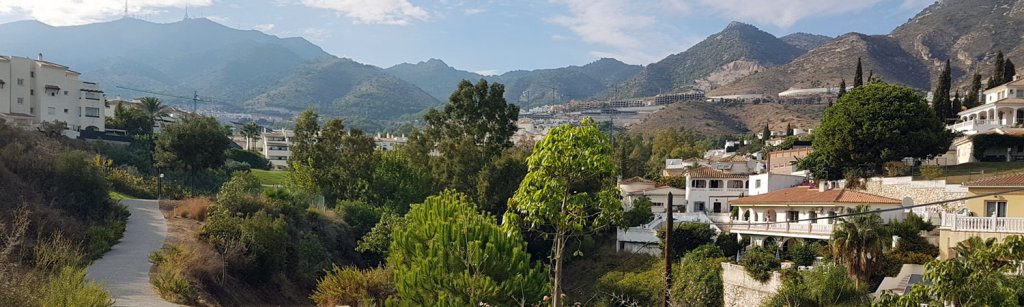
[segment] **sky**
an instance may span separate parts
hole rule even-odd
[[[851,32],[886,34],[932,3],[928,0],[477,0],[127,0],[128,16],[163,23],[181,20],[187,12],[191,18],[204,17],[237,29],[253,29],[282,37],[303,37],[335,55],[382,67],[437,58],[456,68],[486,74],[498,74],[512,70],[550,68],[585,64],[603,57],[612,57],[631,64],[645,65],[682,51],[722,29],[732,21],[746,22],[777,36],[798,32],[836,36]],[[0,0],[0,23],[30,19],[35,19],[54,26],[68,26],[115,20],[125,15],[125,0]]]

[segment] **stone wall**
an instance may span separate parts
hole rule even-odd
[[[777,292],[781,285],[781,275],[777,272],[773,272],[771,278],[767,281],[762,283],[750,277],[743,266],[727,263],[721,263],[722,269],[724,306],[735,306],[740,307],[755,306],[759,306]]]
[[[915,205],[935,202],[957,198],[967,197],[967,189],[961,185],[948,184],[943,180],[921,180],[915,181],[910,177],[899,177],[879,178],[868,178],[865,183],[865,192],[900,200],[909,197]],[[963,200],[934,206],[915,208],[914,213],[928,213],[951,212],[966,208],[966,204]]]

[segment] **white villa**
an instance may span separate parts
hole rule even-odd
[[[713,214],[718,215],[730,213],[730,201],[743,196],[748,193],[748,175],[728,173],[708,166],[702,166],[686,171],[686,203],[683,212],[703,212],[709,215]]]
[[[809,186],[797,186],[759,195],[733,200],[732,205],[738,208],[738,215],[730,227],[731,233],[736,233],[743,237],[749,237],[753,243],[760,245],[767,241],[781,242],[790,239],[829,239],[835,222],[834,216],[859,205],[867,205],[874,209],[898,208],[902,206],[902,201],[867,193],[839,188],[829,188],[823,183],[817,187]],[[904,213],[898,210],[880,213],[884,220],[901,219]]]
[[[978,156],[991,160],[1007,161],[1024,160],[1024,144],[1007,148],[989,148],[983,153],[977,155],[974,151],[973,136],[987,134],[1016,135],[1024,135],[1024,81],[1015,77],[1014,81],[984,91],[983,97],[984,103],[980,105],[958,113],[959,118],[958,122],[947,127],[952,131],[962,133],[963,137],[956,139],[953,144],[956,156],[956,164],[960,164],[979,161]]]
[[[0,56],[0,119],[11,125],[32,129],[38,127],[40,123],[59,121],[67,123],[67,129],[63,134],[69,137],[78,138],[81,131],[101,132],[105,130],[104,119],[105,96],[96,83],[79,80],[80,73],[74,71],[65,66],[41,60],[41,54],[39,59],[34,60],[29,58],[10,56]]]
[[[648,198],[652,204],[651,209],[653,213],[664,213],[668,200],[668,193],[672,194],[673,203],[675,211],[681,211],[685,203],[685,190],[669,186],[657,186],[657,182],[638,177],[634,177],[619,181],[619,187],[622,198],[622,205],[624,210],[631,210],[633,207],[633,202],[644,197]]]

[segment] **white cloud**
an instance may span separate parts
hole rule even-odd
[[[123,0],[0,0],[0,14],[15,14],[24,15],[51,25],[60,26],[86,24],[110,19],[112,17],[123,15],[125,7]],[[151,14],[171,8],[183,8],[187,5],[198,7],[213,5],[213,0],[134,0],[129,3],[128,10],[130,15]]]
[[[464,10],[464,14],[467,15],[476,15],[485,12],[485,10],[484,9],[476,8],[469,8]]]
[[[301,0],[300,3],[306,6],[315,8],[333,10],[339,15],[352,19],[354,23],[371,24],[407,25],[415,21],[425,21],[431,16],[426,10],[418,6],[414,5],[407,0]]]
[[[482,70],[474,71],[474,73],[485,76],[495,76],[499,74],[498,70],[493,69],[489,69],[487,70]]]
[[[856,1],[842,0],[760,0],[756,1],[742,0],[698,0],[701,4],[723,14],[732,19],[744,21],[775,25],[781,28],[786,28],[805,18],[815,16],[829,16],[858,11],[869,8],[881,2],[881,0],[860,0]]]
[[[646,64],[657,60],[684,47],[679,39],[664,34],[654,28],[665,28],[668,23],[659,21],[659,18],[690,12],[690,5],[680,0],[645,0],[641,1],[619,0],[552,0],[553,3],[564,5],[568,8],[569,14],[555,16],[548,19],[549,22],[565,27],[578,36],[580,40],[600,46],[600,50],[594,50],[589,53],[595,57],[613,57],[628,63]],[[551,39],[558,40],[563,36],[555,34]]]

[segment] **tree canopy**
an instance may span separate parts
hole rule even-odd
[[[909,158],[930,158],[946,152],[950,146],[953,136],[945,127],[922,97],[907,87],[879,82],[873,82],[849,91],[834,105],[827,109],[821,124],[814,134],[813,146],[814,152],[798,163],[801,168],[810,171],[813,178],[833,180],[843,178],[847,172],[857,172],[863,175],[880,174],[884,163]]]
[[[185,117],[179,122],[164,127],[156,137],[154,159],[159,167],[172,169],[193,171],[209,169],[221,166],[226,159],[225,151],[232,142],[228,137],[229,132],[212,117],[195,115]]]

